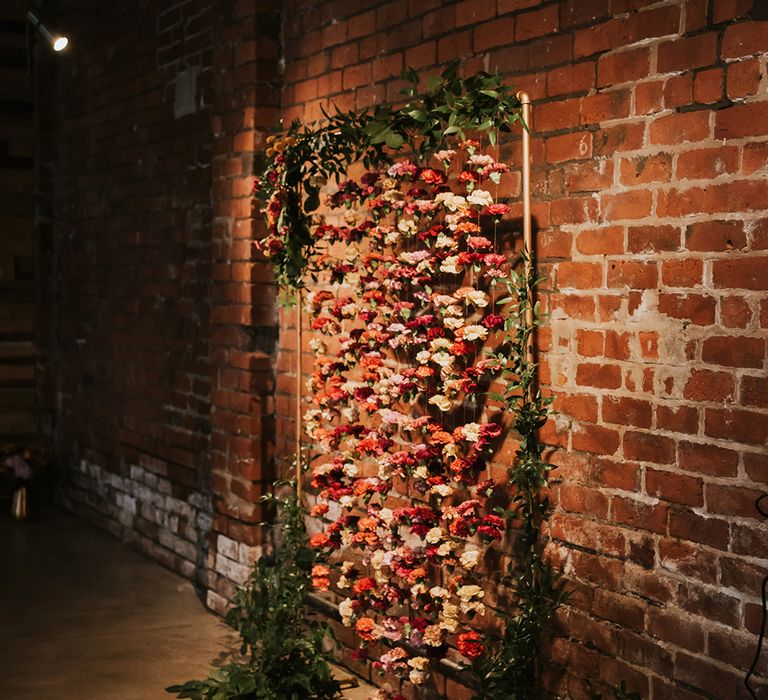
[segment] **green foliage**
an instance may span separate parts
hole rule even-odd
[[[324,650],[324,640],[331,634],[326,624],[305,621],[305,596],[310,586],[310,577],[315,555],[309,547],[304,522],[305,513],[297,498],[294,483],[290,482],[291,492],[286,498],[268,497],[277,505],[281,527],[281,542],[274,557],[263,556],[257,561],[249,581],[237,591],[225,621],[240,633],[242,661],[235,661],[213,672],[204,680],[195,680],[166,688],[178,697],[199,700],[329,700],[338,696],[339,683],[331,677],[330,653]],[[280,482],[275,487],[285,486],[288,482]]]
[[[535,328],[542,323],[538,305],[530,306],[534,290],[539,281],[526,272],[512,271],[505,283],[508,291],[505,331],[505,342],[496,354],[506,365],[501,377],[507,380],[504,392],[496,397],[515,418],[514,427],[520,437],[520,445],[512,465],[508,470],[509,482],[514,494],[513,501],[514,515],[522,524],[516,555],[502,581],[514,593],[516,601],[515,611],[507,615],[503,637],[489,648],[489,653],[475,662],[474,669],[480,680],[482,700],[528,700],[536,696],[538,672],[537,665],[540,638],[545,625],[566,598],[565,592],[548,563],[543,559],[540,538],[541,526],[548,516],[549,501],[541,496],[541,489],[547,485],[547,474],[552,466],[543,460],[544,445],[538,440],[538,432],[545,423],[550,412],[551,399],[543,397],[537,386],[536,364],[529,355],[528,346]],[[525,319],[529,311],[531,323]]]
[[[490,143],[495,143],[499,131],[510,131],[512,124],[521,120],[520,102],[502,82],[500,76],[482,72],[467,78],[458,77],[458,61],[453,61],[440,75],[428,79],[425,93],[418,94],[418,74],[412,69],[405,69],[402,77],[411,84],[401,92],[410,99],[405,106],[378,105],[374,110],[325,113],[322,124],[306,125],[294,120],[277,149],[271,148],[266,152],[273,157],[257,180],[254,192],[266,217],[268,229],[282,244],[280,250],[269,255],[280,287],[301,288],[314,250],[314,240],[312,236],[313,216],[321,206],[320,195],[322,187],[332,178],[339,182],[352,164],[360,161],[370,169],[389,159],[392,151],[416,147],[421,157],[447,146],[447,138],[464,138],[468,131],[487,133]]]

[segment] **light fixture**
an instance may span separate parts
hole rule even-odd
[[[31,11],[27,11],[27,17],[33,27],[38,30],[49,43],[55,52],[61,52],[67,48],[69,41],[67,37],[62,35],[54,35],[42,23],[36,14]]]

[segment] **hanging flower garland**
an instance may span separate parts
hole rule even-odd
[[[535,371],[525,351],[532,327],[522,323],[535,281],[512,270],[496,235],[510,208],[492,194],[510,169],[464,133],[472,128],[495,144],[496,121],[517,114],[497,76],[482,75],[461,82],[450,68],[430,95],[394,114],[342,115],[321,133],[296,127],[278,145],[257,191],[264,205],[269,230],[261,248],[274,260],[280,281],[299,286],[310,271],[316,284],[304,297],[313,332],[314,370],[307,384],[313,396],[303,422],[317,455],[310,472],[317,499],[311,514],[326,524],[310,541],[325,561],[312,570],[317,590],[334,589],[346,596],[339,606],[343,624],[356,629],[360,656],[370,658],[375,669],[421,686],[428,682],[435,661],[457,651],[475,669],[484,697],[528,698],[534,689],[536,647],[541,628],[561,599],[537,542],[547,505],[538,498],[548,471],[535,433],[547,418],[547,401],[534,391]],[[368,168],[360,178],[342,180],[326,202],[327,214],[317,217],[320,178],[297,194],[307,161],[322,171],[324,156],[311,161],[312,142],[323,141],[326,155],[335,152],[327,135],[352,130],[343,164],[360,157]],[[510,427],[519,432],[520,446],[505,483],[497,484],[490,475],[493,456]],[[486,550],[504,540],[517,547],[517,557],[502,580],[486,567]],[[518,609],[488,613],[488,584],[505,583],[517,598]],[[414,141],[415,129],[421,159],[394,158],[383,149]],[[493,631],[495,616],[507,618],[503,632]],[[474,109],[487,98],[491,102],[483,114]],[[379,698],[399,697],[381,690]]]

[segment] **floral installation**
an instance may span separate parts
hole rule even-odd
[[[449,656],[474,669],[483,698],[531,698],[539,633],[559,603],[559,591],[541,552],[539,536],[548,505],[539,496],[548,472],[536,434],[548,415],[548,401],[535,389],[535,368],[526,351],[533,327],[523,322],[528,310],[538,323],[538,308],[529,308],[534,278],[518,271],[500,248],[511,208],[497,197],[510,168],[496,157],[496,117],[482,122],[467,113],[460,119],[449,116],[438,141],[419,136],[417,152],[408,157],[384,152],[371,131],[377,120],[359,120],[370,139],[355,141],[354,156],[367,166],[361,175],[340,180],[322,202],[304,203],[299,237],[295,236],[296,201],[285,184],[295,135],[283,139],[257,188],[269,227],[260,248],[275,262],[279,280],[300,287],[309,273],[315,283],[303,295],[303,309],[309,316],[314,367],[306,384],[311,398],[302,422],[315,454],[309,475],[315,501],[310,514],[324,526],[309,539],[320,559],[311,576],[315,590],[337,592],[342,624],[354,629],[358,643],[357,658],[368,658],[375,670],[416,686],[427,685],[439,659]],[[519,446],[512,465],[491,474],[494,457],[510,428],[518,432]],[[519,562],[510,564],[506,573],[488,570],[486,552],[502,543],[516,549]],[[509,109],[498,79],[483,75],[473,89]],[[488,611],[499,585],[517,595],[519,609]],[[386,138],[382,140],[391,150],[418,140]],[[383,686],[376,700],[394,700],[403,696]],[[456,89],[450,72],[443,75],[443,93]],[[468,138],[463,129],[473,125],[478,138]],[[398,136],[409,129],[386,127]],[[426,97],[421,108],[428,122]],[[498,617],[507,622],[498,632]]]

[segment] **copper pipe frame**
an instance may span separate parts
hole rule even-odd
[[[525,255],[525,272],[526,276],[529,280],[533,269],[533,253],[531,203],[531,165],[530,142],[531,116],[531,101],[529,95],[523,91],[516,94],[521,104],[524,127],[522,135],[522,188],[523,210],[523,244]],[[533,362],[533,301],[529,292],[525,314],[525,323],[530,332],[527,339],[526,354],[526,359],[529,364]]]
[[[295,461],[296,494],[299,505],[301,505],[303,473],[301,456],[302,408],[302,292],[300,288],[297,293],[296,322],[296,331],[297,335],[296,346],[296,403],[295,426]]]

